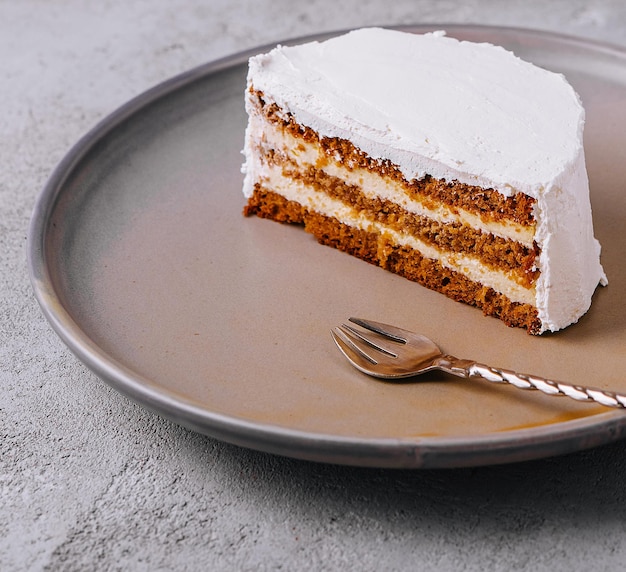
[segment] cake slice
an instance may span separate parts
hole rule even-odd
[[[523,61],[499,46],[458,41],[439,32],[420,35],[369,27],[325,41],[278,48],[250,59],[246,98],[249,121],[245,135],[244,194],[249,199],[243,213],[302,225],[322,243],[333,246],[502,319],[507,325],[526,328],[532,334],[559,330],[578,320],[589,309],[596,286],[607,282],[600,262],[600,246],[594,237],[583,146],[584,110],[576,93],[563,77]]]

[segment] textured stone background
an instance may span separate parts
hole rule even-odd
[[[158,417],[111,390],[76,360],[49,328],[31,294],[25,255],[27,226],[36,195],[59,160],[84,132],[126,100],[174,74],[235,51],[295,36],[365,25],[468,22],[540,28],[626,45],[626,4],[619,0],[532,0],[509,2],[502,0],[291,1],[89,0],[0,0],[0,397],[0,570],[320,570],[343,569],[376,570],[618,570],[626,559],[626,451],[623,443],[564,457],[510,466],[446,471],[384,471],[317,465],[243,450],[188,431]]]

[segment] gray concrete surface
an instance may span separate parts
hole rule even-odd
[[[329,30],[375,24],[471,22],[547,29],[626,45],[626,4],[619,0],[531,0],[511,2],[493,0],[293,1],[88,0],[0,0],[0,455],[0,570],[621,570],[626,560],[626,447],[623,442],[579,454],[510,466],[427,472],[371,470],[311,464],[244,450],[192,433],[141,408],[109,388],[76,360],[47,325],[31,293],[25,255],[27,226],[36,195],[59,160],[84,132],[126,100],[172,75],[231,52],[285,38]]]

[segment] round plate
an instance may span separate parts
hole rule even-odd
[[[49,322],[72,351],[103,380],[143,405],[187,427],[228,442],[268,452],[317,461],[380,467],[448,467],[509,462],[589,448],[624,436],[626,414],[598,406],[492,384],[431,375],[399,385],[377,381],[355,371],[335,349],[329,329],[354,314],[427,334],[449,353],[494,365],[567,381],[626,391],[625,271],[622,256],[626,198],[622,187],[626,176],[626,54],[623,50],[576,39],[516,29],[445,25],[450,36],[502,45],[535,64],[564,73],[580,94],[587,110],[586,149],[596,234],[603,246],[603,263],[611,284],[597,291],[591,310],[579,323],[558,334],[534,337],[392,274],[317,243],[300,228],[243,216],[241,151],[246,120],[243,101],[249,52],[211,63],[169,80],[126,104],[81,139],[58,166],[38,200],[29,232],[29,261],[34,292]],[[403,27],[419,33],[439,27]]]

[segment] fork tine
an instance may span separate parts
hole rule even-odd
[[[391,325],[355,317],[350,317],[349,321],[354,323],[368,330],[376,333],[395,341],[402,343],[406,343],[413,333],[409,331]]]
[[[347,334],[339,328],[335,327],[331,331],[332,336],[337,346],[348,360],[354,364],[357,368],[362,369],[363,366],[359,365],[360,360],[364,360],[368,362],[372,365],[377,365],[378,363],[376,359],[363,350],[351,340]]]
[[[339,329],[346,333],[350,338],[354,339],[355,336],[369,346],[391,357],[396,358],[398,357],[397,353],[390,348],[383,345],[380,341],[376,341],[370,337],[367,337],[364,333],[345,323],[341,325]]]

